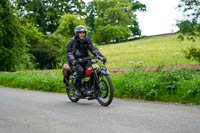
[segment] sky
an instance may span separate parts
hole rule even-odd
[[[136,13],[139,21],[139,25],[142,31],[142,35],[154,35],[168,33],[174,32],[178,30],[178,29],[176,26],[176,20],[178,20],[181,18],[182,14],[183,13],[179,12],[177,8],[180,1],[181,0],[138,0],[142,3],[146,4],[147,8],[147,11],[145,12],[138,12]],[[86,2],[93,1],[91,0],[83,0]]]

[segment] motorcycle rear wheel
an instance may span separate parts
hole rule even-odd
[[[69,81],[69,85],[68,87],[66,83],[66,90],[67,95],[71,102],[75,102],[75,103],[79,101],[79,99],[75,97],[74,91],[75,93],[74,89],[75,91],[74,86],[74,80],[73,82],[74,79],[70,80]],[[67,84],[68,81],[66,81]]]

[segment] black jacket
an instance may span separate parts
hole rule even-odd
[[[94,56],[100,55],[99,56],[103,57],[103,56],[98,49],[94,46],[93,47],[92,41],[88,38],[83,39],[85,40],[81,40],[76,36],[74,36],[68,43],[66,47],[67,48],[66,53],[67,59],[70,65],[72,65],[72,62],[76,59],[83,57],[85,57],[89,56],[88,51],[89,53],[89,49]]]

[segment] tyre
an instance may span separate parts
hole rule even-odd
[[[68,82],[67,80],[65,77],[66,85],[66,92],[68,96],[68,98],[69,98],[71,102],[77,102],[80,100],[74,96],[75,89],[74,88],[74,78],[71,78]],[[69,85],[66,84],[68,83]]]
[[[99,85],[100,89],[97,95],[97,99],[99,103],[103,106],[108,106],[112,103],[114,92],[112,81],[109,75],[102,75],[99,80]]]

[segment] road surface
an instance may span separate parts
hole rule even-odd
[[[34,91],[12,88],[0,87],[0,133],[200,133],[200,106],[175,104],[158,102],[151,102],[132,100],[126,100],[114,99],[113,103],[108,107],[101,107],[96,100],[90,101],[84,100],[80,100],[79,103],[71,103],[65,94],[41,92],[39,91]]]

